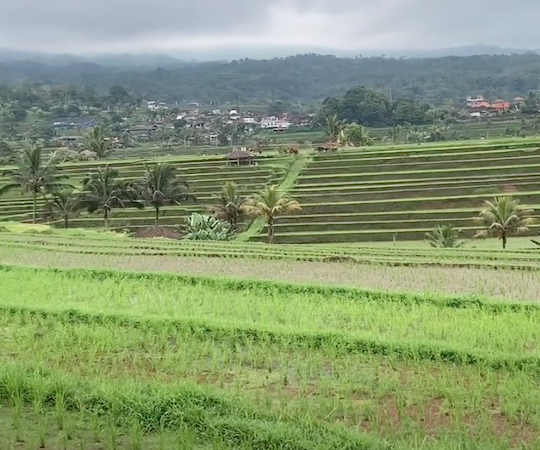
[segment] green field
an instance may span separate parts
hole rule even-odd
[[[393,247],[376,244],[267,245],[262,243],[138,240],[119,234],[87,230],[57,230],[42,225],[28,226],[5,223],[0,236],[0,332],[0,421],[4,448],[97,449],[386,449],[535,449],[540,443],[539,385],[540,365],[540,259],[527,238],[514,238],[508,251],[500,250],[493,239],[462,249],[432,249],[426,243],[402,242]]]
[[[199,201],[165,209],[162,224],[177,228],[188,213],[204,210],[227,179],[237,181],[246,196],[268,184],[278,184],[302,203],[303,212],[277,220],[277,244],[264,244],[264,223],[246,221],[236,241],[220,242],[132,238],[130,232],[151,225],[154,210],[115,209],[110,220],[112,231],[104,231],[101,217],[84,214],[72,221],[70,230],[61,229],[58,223],[29,225],[32,202],[15,191],[0,198],[0,449],[185,450],[243,449],[264,450],[495,450],[540,448],[540,248],[531,241],[540,225],[533,226],[529,236],[510,238],[504,251],[497,239],[468,240],[479,228],[473,219],[487,198],[510,193],[540,211],[540,138],[347,149],[324,154],[304,150],[299,156],[283,156],[272,150],[261,156],[256,167],[231,167],[222,156],[170,152],[172,156],[141,154],[107,161],[128,181],[141,176],[148,161],[170,161],[190,184]],[[423,238],[435,225],[450,223],[463,230],[464,248],[432,248]],[[74,185],[104,162],[63,164],[63,171]]]

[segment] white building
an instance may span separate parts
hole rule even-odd
[[[272,116],[270,117],[266,117],[262,119],[260,123],[260,127],[263,129],[267,129],[276,128],[278,119],[276,117]]]
[[[262,119],[260,125],[262,129],[271,129],[276,130],[283,131],[289,128],[292,124],[288,121],[284,119],[279,119],[273,116]]]

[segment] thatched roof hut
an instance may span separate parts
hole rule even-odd
[[[256,155],[248,151],[244,150],[234,150],[226,156],[227,161],[232,164],[243,165],[249,165],[253,164],[256,159]]]

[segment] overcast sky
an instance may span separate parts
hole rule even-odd
[[[238,47],[285,47],[293,49],[309,46],[349,51],[354,50],[396,50],[442,48],[482,43],[515,48],[540,48],[540,0],[262,0],[0,0],[2,5],[0,17],[0,47],[83,54],[109,52],[173,52]]]

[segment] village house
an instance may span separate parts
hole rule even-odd
[[[488,101],[483,96],[479,95],[475,98],[469,97],[467,99],[467,107],[469,111],[471,117],[480,117],[484,113],[499,113],[510,110],[512,106],[511,102],[501,99],[497,99],[492,102]]]
[[[134,126],[126,130],[125,133],[134,139],[143,140],[150,140],[155,132],[158,130],[158,126],[154,124],[152,125],[140,125]]]
[[[513,103],[513,107],[516,109],[521,109],[525,104],[525,99],[521,97],[517,96],[519,97],[515,97],[512,103]]]
[[[477,95],[477,98],[467,97],[467,107],[473,109],[487,109],[492,105],[487,101],[486,101],[482,95]]]
[[[98,123],[98,119],[94,117],[84,116],[75,118],[73,117],[59,118],[54,121],[53,127],[59,129],[72,129],[76,128],[87,129],[95,127]]]
[[[511,106],[510,102],[500,99],[496,99],[498,100],[493,101],[490,108],[496,112],[501,112],[509,110]]]

